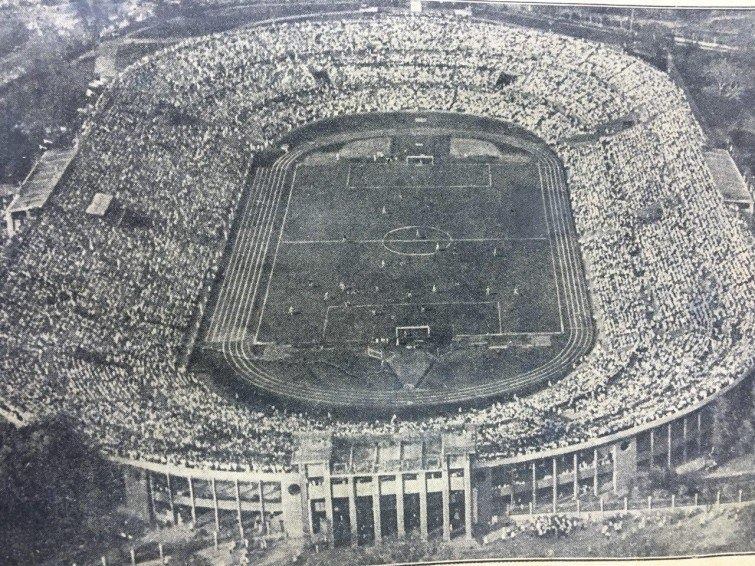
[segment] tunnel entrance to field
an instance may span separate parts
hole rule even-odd
[[[396,503],[396,496],[391,494],[392,495],[380,495],[381,534],[384,537],[396,536],[398,528],[397,522]]]
[[[420,516],[420,494],[416,493],[411,493],[404,496],[404,516],[405,528],[407,533],[415,532],[419,532],[421,523]]]
[[[428,531],[430,533],[442,532],[443,524],[443,500],[442,493],[436,492],[431,492],[427,494]]]
[[[465,518],[464,491],[452,491],[450,494],[450,519],[451,531],[454,532],[465,529]]]

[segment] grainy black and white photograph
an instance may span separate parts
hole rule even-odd
[[[755,9],[429,0],[0,0],[0,564],[333,566],[367,564],[451,564],[534,559],[748,558],[755,554],[755,229],[753,210],[755,147]]]

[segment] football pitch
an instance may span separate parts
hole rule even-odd
[[[361,345],[395,343],[396,328],[428,326],[431,333],[441,332],[452,337],[562,331],[557,285],[541,194],[538,165],[535,160],[525,163],[491,164],[456,162],[416,165],[403,162],[349,163],[297,167],[293,187],[267,295],[255,334],[255,342],[298,345],[351,343]]]
[[[432,404],[520,390],[559,376],[592,345],[592,323],[586,287],[560,168],[548,152],[465,138],[471,134],[427,129],[351,133],[304,144],[253,170],[247,196],[238,213],[226,263],[210,312],[203,343],[208,350],[220,350],[230,366],[247,381],[268,391],[315,402],[341,404]]]

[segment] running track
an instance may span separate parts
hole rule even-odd
[[[482,398],[513,394],[560,378],[567,373],[591,347],[595,338],[588,293],[565,181],[560,164],[552,153],[543,149],[536,149],[544,204],[557,275],[559,297],[564,311],[568,341],[552,359],[534,369],[509,379],[447,390],[434,389],[430,390],[369,391],[339,387],[324,388],[305,382],[292,383],[281,369],[272,371],[263,363],[257,362],[251,351],[254,335],[258,326],[252,319],[256,312],[255,303],[266,300],[267,285],[263,284],[264,267],[269,257],[273,258],[273,270],[282,230],[275,230],[276,220],[283,214],[283,224],[291,196],[297,162],[305,154],[320,146],[365,136],[363,131],[302,144],[277,160],[272,167],[258,168],[252,181],[251,193],[240,214],[241,222],[205,340],[206,344],[219,344],[223,357],[238,374],[253,385],[271,393],[308,402],[334,406],[393,407],[460,403]],[[394,129],[372,132],[373,135],[390,135],[398,133]],[[440,129],[434,129],[434,133],[445,133]]]

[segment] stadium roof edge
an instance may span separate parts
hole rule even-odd
[[[727,204],[733,204],[744,205],[751,210],[753,206],[753,197],[750,193],[747,184],[733,159],[730,153],[724,149],[713,149],[705,152],[705,159],[720,193]]]
[[[10,214],[40,208],[45,204],[76,152],[76,146],[66,149],[52,149],[45,152],[31,170],[20,187],[16,196],[6,210],[6,214]]]

